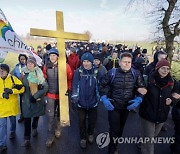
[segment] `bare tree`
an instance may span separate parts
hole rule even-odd
[[[176,4],[178,0],[167,0],[168,4],[168,8],[167,9],[163,8],[162,9],[163,13],[164,11],[164,16],[162,22],[161,21],[162,26],[165,39],[166,45],[166,49],[168,53],[169,59],[171,62],[173,55],[173,51],[172,53],[174,46],[174,41],[175,37],[180,35],[180,15],[178,12],[179,16],[177,20],[172,22],[171,24],[170,21],[174,19],[175,19],[175,15],[173,15],[173,10],[178,9],[176,10],[180,11],[178,7],[177,8]]]
[[[86,30],[85,33],[86,34],[89,36],[89,39],[93,38],[92,37],[92,33],[88,30]]]
[[[139,6],[140,3],[144,5],[149,5],[151,9],[147,12],[146,10],[146,13],[148,13],[151,20],[151,21],[155,22],[156,28],[156,34],[158,34],[158,37],[165,41],[165,44],[168,55],[170,61],[172,61],[174,45],[174,39],[180,35],[180,0],[138,0],[130,0],[129,4],[127,5],[131,6],[136,3]]]

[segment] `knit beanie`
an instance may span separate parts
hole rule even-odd
[[[30,62],[34,64],[36,67],[37,64],[36,59],[33,57],[29,57],[27,61],[27,63]]]
[[[165,66],[166,66],[170,67],[170,63],[165,59],[163,59],[159,61],[156,65],[155,69],[157,70],[162,67]]]
[[[10,70],[10,69],[8,65],[6,64],[0,64],[0,69],[7,71],[8,74]]]
[[[92,56],[92,53],[88,52],[86,52],[82,55],[81,60],[82,63],[84,60],[87,60],[91,62],[92,64],[94,60],[93,54]]]
[[[55,48],[51,48],[48,53],[49,55],[52,54],[57,54],[55,55],[59,56],[59,53],[57,49]]]
[[[46,50],[50,50],[52,48],[51,45],[52,44],[48,44],[46,47]]]
[[[98,60],[102,61],[101,56],[101,54],[97,53],[99,54],[96,54],[94,55],[94,59],[98,59]]]

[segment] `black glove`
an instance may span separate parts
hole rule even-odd
[[[9,94],[4,92],[2,95],[4,97],[2,98],[9,99]]]
[[[9,94],[13,94],[13,93],[12,89],[6,88],[4,88],[4,92]]]
[[[42,90],[43,89],[43,85],[41,84],[38,85],[38,90]]]
[[[36,103],[36,99],[32,96],[30,98],[30,102],[32,103]]]
[[[72,109],[75,111],[77,111],[77,103],[72,103]]]
[[[23,86],[24,85],[19,85],[17,84],[12,87],[15,89],[20,90]]]

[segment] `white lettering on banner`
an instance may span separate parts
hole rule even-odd
[[[4,38],[0,38],[0,49],[11,51],[12,49],[14,52],[18,52],[27,53],[31,55],[32,55],[31,51],[29,50],[27,45],[20,40],[20,37],[19,39],[15,32],[9,31],[7,31],[4,36]]]
[[[8,37],[10,38],[7,37],[7,42],[10,44],[8,45],[15,47],[13,48],[18,48],[28,50],[28,46],[25,44],[18,38],[17,37],[15,34],[14,36],[12,31],[12,36]]]

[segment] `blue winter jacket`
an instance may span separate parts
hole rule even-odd
[[[97,69],[92,68],[91,70],[87,70],[82,67],[81,67],[77,69],[74,74],[72,88],[72,96],[77,96],[78,98],[78,106],[82,108],[88,109],[96,107],[98,104],[99,99],[98,84],[99,81],[97,80],[100,78],[100,74],[97,70]]]
[[[23,65],[19,63],[17,64],[16,65],[14,69],[13,75],[17,77],[18,78],[22,77],[21,76],[21,69],[26,66],[25,64]]]

